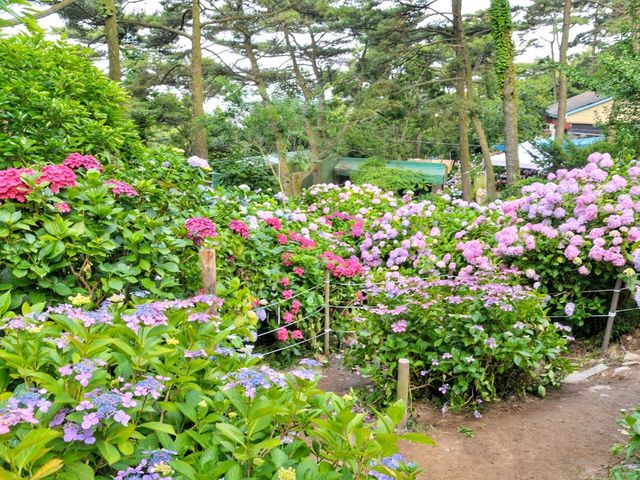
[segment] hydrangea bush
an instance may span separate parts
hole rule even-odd
[[[398,437],[393,433],[405,410],[399,403],[370,419],[356,407],[352,398],[323,393],[315,386],[317,362],[308,360],[286,374],[260,364],[261,358],[251,352],[257,319],[246,289],[221,288],[224,298],[202,295],[181,300],[165,300],[140,303],[129,309],[118,297],[104,303],[98,310],[83,310],[68,303],[46,309],[43,305],[25,306],[21,315],[5,314],[0,324],[0,381],[3,393],[0,397],[0,473],[6,479],[150,479],[268,479],[277,478],[320,479],[393,478],[416,479],[417,467],[384,459],[396,453]],[[7,310],[9,299],[7,293],[0,298],[0,312]],[[406,439],[428,442],[426,437],[410,435]]]
[[[159,296],[199,290],[199,275],[196,248],[199,239],[191,238],[183,223],[190,214],[197,217],[197,198],[205,208],[204,193],[185,195],[180,190],[145,179],[135,180],[132,184],[111,178],[103,173],[104,168],[94,156],[75,154],[69,156],[59,165],[46,165],[41,167],[0,170],[0,250],[0,292],[10,289],[13,295],[12,307],[17,308],[23,301],[56,303],[79,294],[87,297],[96,304],[115,292],[130,292],[144,289]],[[185,169],[190,172],[194,185],[204,182],[204,174],[198,169],[188,166],[182,157],[183,167],[159,168],[168,172],[173,169],[176,180],[185,178]],[[172,182],[172,176],[167,173],[164,182]],[[145,162],[151,171],[151,164],[148,158]]]
[[[557,386],[568,366],[568,361],[563,358],[571,329],[563,324],[550,322],[544,312],[544,298],[529,288],[514,284],[508,272],[486,272],[482,274],[464,274],[449,278],[405,276],[397,272],[389,272],[379,281],[372,281],[365,288],[366,302],[354,319],[357,332],[347,353],[347,362],[374,380],[383,398],[393,398],[398,358],[411,358],[411,381],[413,396],[434,398],[443,405],[443,412],[448,408],[472,407],[479,416],[479,404],[500,398],[507,393],[533,391],[544,395],[546,386]]]

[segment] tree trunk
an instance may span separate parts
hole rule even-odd
[[[458,103],[458,131],[459,143],[458,153],[460,165],[463,199],[467,201],[472,201],[471,172],[468,131],[467,96],[465,92],[465,64],[461,42],[462,34],[461,29],[462,23],[461,6],[462,0],[452,0],[453,23],[456,58],[457,68],[457,78],[455,85]]]
[[[191,95],[193,119],[192,132],[192,137],[191,141],[193,154],[204,159],[208,159],[208,143],[205,123],[204,100],[204,83],[203,76],[201,36],[202,32],[200,13],[200,0],[192,0],[192,30],[191,41],[192,45],[191,60]]]
[[[503,111],[505,123],[504,133],[505,139],[507,185],[511,186],[520,179],[520,170],[518,154],[518,127],[517,104],[515,80],[515,69],[513,63],[509,68],[505,77],[503,92]]]
[[[311,47],[310,54],[310,60],[319,90],[317,97],[318,103],[318,133],[321,140],[325,143],[327,136],[326,108],[325,91],[325,81],[317,61],[318,53],[318,49],[313,32],[310,32]]]
[[[565,134],[566,124],[568,86],[568,79],[564,73],[560,70],[559,74],[558,105],[556,130],[555,135],[555,140],[558,145],[561,145]],[[562,68],[567,65],[567,56],[571,15],[572,0],[564,0],[564,6],[562,28],[562,36],[559,57],[559,63]]]
[[[459,15],[454,15],[454,22],[458,22],[458,26],[454,28],[458,35],[457,39],[464,63],[464,76],[467,93],[467,103],[472,124],[480,145],[483,159],[483,166],[485,174],[487,198],[490,202],[496,198],[495,179],[495,175],[491,159],[491,153],[484,129],[482,123],[478,114],[473,85],[473,74],[471,61],[468,48],[462,15],[458,11]],[[461,1],[457,0],[456,8],[461,8]]]
[[[497,77],[503,92],[503,107],[506,166],[507,184],[511,187],[520,177],[520,170],[518,156],[518,123],[517,110],[516,79],[514,63],[515,49],[512,37],[512,22],[510,5],[508,0],[491,0],[490,10],[492,29],[495,46],[495,65]]]
[[[117,12],[115,0],[104,0],[104,5],[106,13],[105,24],[105,34],[108,54],[109,72],[109,78],[114,81],[119,82],[121,79],[121,70],[119,46],[119,38],[117,20]]]
[[[632,47],[635,54],[640,55],[640,26],[639,22],[640,12],[640,0],[628,0],[627,6],[628,14],[628,18],[630,22],[631,38]]]
[[[310,172],[314,183],[319,183],[321,155],[318,138],[310,113],[310,109],[313,103],[313,97],[306,80],[299,66],[291,40],[288,28],[285,24],[283,28],[285,40],[292,64],[293,69],[296,80],[305,100],[304,125],[311,155],[311,159]]]

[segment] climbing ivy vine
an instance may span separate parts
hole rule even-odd
[[[491,0],[490,13],[492,33],[495,45],[495,67],[497,80],[501,88],[504,84],[505,76],[512,63],[515,53],[515,49],[511,35],[512,29],[512,25],[511,8],[508,0]]]

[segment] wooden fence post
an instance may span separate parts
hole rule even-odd
[[[409,370],[410,360],[402,358],[398,360],[397,398],[398,400],[402,400],[405,406],[405,413],[403,419],[398,426],[402,430],[406,429],[407,422],[409,411]]]
[[[216,267],[216,253],[214,249],[202,249],[199,253],[201,265],[204,293],[208,295],[216,295],[216,281],[217,283],[216,274],[217,276]]]
[[[601,349],[603,354],[605,354],[608,348],[612,331],[612,329],[616,315],[617,307],[619,299],[622,282],[619,277],[616,281],[614,289],[605,331],[602,345]]]
[[[324,296],[325,307],[324,318],[324,354],[328,359],[330,352],[330,272],[331,271],[327,270],[325,275]]]

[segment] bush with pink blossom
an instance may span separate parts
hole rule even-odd
[[[557,385],[568,368],[568,361],[563,356],[568,342],[572,340],[569,327],[550,321],[546,316],[543,296],[529,287],[519,286],[512,273],[492,270],[473,272],[470,268],[448,278],[429,276],[411,276],[393,272],[371,279],[363,289],[366,299],[354,319],[355,330],[346,353],[347,362],[374,381],[382,398],[393,398],[398,359],[410,358],[412,396],[430,398],[441,404],[444,410],[468,407],[478,411],[481,403],[498,399],[508,394],[529,391],[544,395],[546,387]]]

